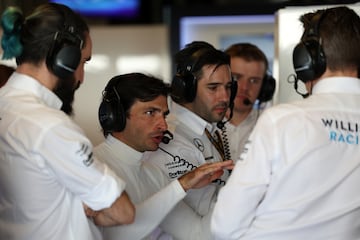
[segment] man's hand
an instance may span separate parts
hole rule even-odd
[[[133,222],[135,218],[135,208],[126,192],[123,192],[119,198],[113,203],[111,207],[97,211],[92,210],[83,203],[86,216],[93,218],[95,224],[101,226],[113,226],[125,224],[129,224]]]
[[[185,174],[178,178],[178,180],[182,186],[185,191],[186,191],[193,188],[200,188],[205,186],[212,182],[214,180],[220,178],[223,173],[223,169],[229,169],[229,170],[233,169],[234,165],[233,161],[231,160],[227,160],[227,161],[212,163],[208,163],[204,164],[193,170]]]
[[[89,218],[93,218],[97,216],[98,215],[98,211],[95,211],[90,208],[85,204],[83,203],[84,210],[87,217]]]

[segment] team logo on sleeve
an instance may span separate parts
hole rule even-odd
[[[89,146],[83,143],[80,148],[76,153],[83,159],[82,161],[84,165],[88,167],[89,166],[93,163],[94,159],[93,160],[93,155],[92,151],[91,151]]]

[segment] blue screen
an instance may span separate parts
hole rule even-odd
[[[138,17],[140,13],[140,0],[52,0],[49,2],[61,3],[82,14],[88,16],[116,17],[121,18],[129,18],[129,19]]]

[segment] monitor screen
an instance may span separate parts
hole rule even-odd
[[[135,19],[139,17],[141,10],[141,0],[50,0],[50,2],[58,3],[63,4],[69,7],[75,11],[85,16],[90,17],[103,17],[108,18],[131,19]]]

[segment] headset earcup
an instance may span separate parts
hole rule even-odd
[[[302,37],[302,41],[296,45],[293,51],[293,66],[296,73],[298,79],[305,83],[313,80],[318,78],[325,72],[326,68],[326,57],[322,47],[319,32],[319,27],[321,22],[324,17],[324,13],[320,14],[315,14],[312,18],[308,29],[304,33]]]
[[[107,132],[107,131],[111,131],[114,121],[115,123],[114,116],[114,115],[112,111],[112,108],[109,102],[105,101],[102,101],[99,107],[98,114],[98,116],[99,122],[103,130]]]
[[[99,108],[98,113],[98,117],[100,124],[102,128],[105,132],[119,132],[123,130],[124,130],[126,123],[126,116],[123,109],[122,104],[113,101],[109,101],[103,100],[100,105]]]
[[[272,75],[266,74],[263,80],[258,99],[261,102],[265,102],[271,100],[274,94],[276,86],[276,82]]]
[[[182,78],[180,74],[177,73],[173,78],[171,84],[171,97],[177,102],[184,102],[185,88],[185,83]]]
[[[232,80],[231,83],[231,88],[230,99],[230,103],[233,103],[235,99],[237,93],[238,85],[236,81]]]
[[[313,60],[312,57],[307,49],[307,48],[303,42],[299,42],[295,47],[293,51],[293,66],[298,79],[304,82],[304,83],[313,79],[314,79],[315,75],[313,64]]]
[[[323,51],[321,46],[318,41],[313,39],[310,39],[299,43],[295,46],[293,53],[293,65],[298,79],[305,83],[309,81],[313,80],[321,76],[325,72],[326,66],[326,62],[325,55]]]
[[[66,78],[70,76],[74,73],[79,65],[81,58],[81,40],[75,36],[70,33],[64,32],[58,32],[55,36],[53,43],[48,53],[46,60],[47,66],[54,74],[60,78]]]
[[[189,72],[182,73],[184,74],[177,73],[174,77],[171,84],[172,92],[171,94],[173,99],[174,99],[178,102],[191,102],[195,100],[197,89],[197,82],[196,78],[193,74]]]
[[[51,58],[51,65],[50,65],[52,70],[55,75],[61,78],[64,78],[68,77],[75,72],[80,62],[81,56],[81,52],[79,48],[74,46],[69,46],[62,47],[54,56],[52,60]]]

